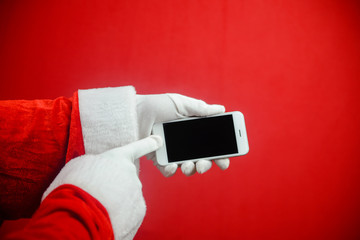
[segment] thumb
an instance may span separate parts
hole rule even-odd
[[[168,94],[168,95],[172,100],[174,102],[179,113],[184,116],[206,116],[218,114],[226,112],[224,106],[215,104],[211,105],[208,104],[201,100],[196,99],[178,94]]]
[[[127,157],[133,160],[137,159],[158,149],[163,145],[161,137],[156,135],[153,135],[148,137],[131,143],[122,147],[116,148],[109,151],[108,154],[114,155],[118,157]]]

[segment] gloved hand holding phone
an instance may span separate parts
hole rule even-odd
[[[204,101],[177,94],[159,94],[155,95],[136,95],[138,121],[139,137],[142,138],[149,136],[151,134],[151,130],[154,123],[162,122],[194,116],[209,116],[225,112],[224,106],[218,105],[207,105]],[[212,166],[212,162],[207,160],[200,160],[194,164],[193,162],[187,162],[182,164],[181,167],[183,173],[188,176],[193,175],[196,171],[199,173],[203,173],[209,170]],[[178,167],[178,166],[175,162],[164,167],[156,164],[155,153],[148,154],[149,159],[153,160],[155,164],[164,176],[168,177],[174,175]],[[224,170],[228,168],[230,162],[229,159],[219,159],[214,161],[220,168]]]

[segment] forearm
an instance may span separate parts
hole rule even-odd
[[[72,185],[62,185],[56,189],[48,196],[44,200],[28,224],[22,230],[8,236],[6,239],[72,239],[114,239],[111,223],[105,207],[93,197],[81,189]]]
[[[55,100],[11,101],[0,101],[0,219],[15,219],[31,216],[39,205],[42,194],[67,161],[87,153],[100,153],[112,148],[122,146],[137,139],[135,88],[131,87],[120,87],[118,88],[105,88],[85,90],[78,90],[71,99],[61,97]]]
[[[61,97],[54,100],[37,100],[29,101],[21,100],[0,102],[0,196],[1,218],[6,219],[15,219],[21,217],[30,217],[40,203],[41,195],[63,166],[65,162],[69,133],[72,105],[72,99],[69,99]]]

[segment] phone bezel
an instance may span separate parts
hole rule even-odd
[[[238,111],[233,112],[229,112],[205,117],[192,117],[170,121],[155,124],[152,131],[154,135],[160,135],[164,141],[164,143],[162,147],[156,151],[156,160],[159,165],[164,166],[169,164],[167,156],[166,144],[163,127],[163,123],[169,123],[183,121],[189,121],[189,120],[205,118],[210,117],[215,117],[227,115],[232,115],[233,117],[235,136],[236,134],[236,142],[238,149],[238,153],[225,155],[215,156],[204,158],[200,158],[185,160],[184,161],[170,162],[173,163],[180,164],[186,162],[191,161],[195,162],[202,159],[206,160],[210,160],[226,158],[244,155],[248,153],[249,149],[247,134],[246,130],[245,123],[244,115]]]

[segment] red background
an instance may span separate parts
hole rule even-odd
[[[239,110],[245,114],[250,146],[249,155],[232,159],[230,168],[224,172],[215,167],[205,174],[186,177],[179,172],[173,177],[166,180],[148,160],[142,160],[141,180],[149,211],[135,239],[360,239],[360,233],[360,92],[360,4],[356,1],[327,0],[277,1],[246,0],[208,1],[183,0],[173,1],[0,1],[0,99],[54,98],[60,96],[70,96],[78,89],[113,86],[134,85],[140,94],[175,92],[202,99],[210,103],[224,103],[228,111]],[[1,233],[16,229],[16,224],[4,222]]]

